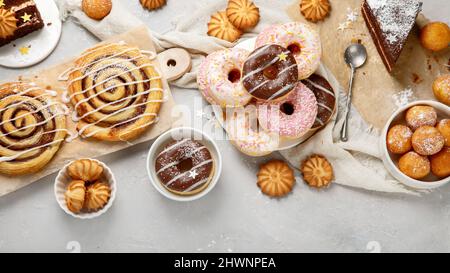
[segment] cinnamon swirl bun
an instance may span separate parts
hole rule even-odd
[[[44,90],[36,85],[26,82],[15,82],[0,85],[0,173],[5,175],[14,176],[34,173],[40,170],[50,162],[59,149],[65,138],[67,133],[66,124],[67,107],[51,97],[57,95],[55,91]]]
[[[88,50],[76,60],[73,67],[60,76],[60,80],[68,80],[68,89],[63,98],[65,103],[71,102],[74,109],[72,117],[73,121],[77,123],[78,134],[84,138],[92,137],[99,140],[112,141],[126,141],[137,137],[141,134],[155,122],[164,98],[163,86],[160,74],[157,70],[152,60],[157,57],[155,53],[142,51],[137,48],[121,43],[110,43],[101,45]]]

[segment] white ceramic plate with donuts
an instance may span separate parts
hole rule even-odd
[[[312,129],[309,130],[306,134],[299,138],[288,139],[286,138],[281,139],[278,146],[279,147],[273,151],[278,151],[290,149],[304,142],[317,133],[320,128]],[[330,71],[321,63],[318,69],[313,73],[321,76],[328,81],[336,98],[340,87],[336,79],[332,76]],[[251,51],[255,48],[256,38],[252,38],[244,41],[236,45],[236,48],[239,48]],[[219,122],[222,127],[226,130],[225,120],[224,119],[225,113],[221,111],[220,107],[213,107],[215,116]],[[337,99],[334,104],[334,109],[337,109]],[[330,118],[334,115],[334,111],[330,114]]]

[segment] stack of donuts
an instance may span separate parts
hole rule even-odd
[[[335,109],[336,101],[333,89],[326,79],[313,73],[319,68],[322,51],[320,38],[317,32],[308,25],[300,22],[293,22],[285,24],[270,26],[257,36],[255,48],[253,52],[238,48],[234,48],[217,51],[207,56],[200,66],[197,81],[202,95],[210,104],[222,107],[225,113],[225,124],[226,130],[233,144],[242,152],[251,156],[264,156],[278,149],[283,139],[298,139],[304,136],[311,130],[316,130],[325,125],[332,117]]]

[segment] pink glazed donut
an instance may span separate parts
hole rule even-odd
[[[308,78],[311,75],[319,68],[322,51],[321,43],[319,33],[306,24],[298,22],[285,23],[287,24],[270,26],[264,30],[258,35],[256,43],[256,48],[260,47],[267,44],[277,44],[288,49],[293,53],[298,65],[299,77],[300,80]]]
[[[223,108],[228,107],[234,107],[245,106],[253,98],[246,90],[242,84],[241,79],[243,64],[250,53],[246,50],[237,48],[232,49],[226,49],[217,51],[207,56],[200,66],[197,81],[201,92],[207,101],[212,104],[219,105]]]
[[[282,137],[293,139],[299,138],[306,134],[313,126],[318,112],[318,106],[316,98],[313,92],[303,84],[299,82],[293,91],[286,98],[278,102],[272,102],[258,103],[258,118],[261,126],[269,132],[280,135]]]

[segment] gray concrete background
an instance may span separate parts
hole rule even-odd
[[[120,188],[115,203],[108,213],[97,219],[89,221],[81,221],[68,216],[58,207],[53,194],[54,174],[28,187],[0,199],[0,252],[17,252],[21,251],[42,252],[69,252],[73,244],[84,252],[111,252],[115,251],[136,252],[288,252],[367,252],[378,249],[383,252],[416,251],[435,252],[450,251],[450,187],[445,187],[421,198],[374,193],[350,189],[336,185],[323,192],[312,190],[299,181],[290,197],[279,200],[272,200],[261,194],[255,184],[259,160],[244,157],[225,141],[220,141],[220,146],[224,159],[223,175],[217,187],[205,198],[191,203],[177,203],[166,199],[154,190],[146,176],[145,159],[150,143],[140,145],[101,159],[114,171]],[[155,13],[144,12],[137,0],[125,1],[128,8],[156,31],[162,32],[172,29],[174,15],[181,16],[200,7],[202,1],[169,0],[169,5],[162,10]],[[97,42],[95,38],[78,25],[70,22],[64,24],[61,42],[55,52],[44,62],[31,69],[38,70],[60,62]],[[449,22],[450,3],[446,0],[424,0],[424,13],[431,19]],[[190,105],[198,94],[193,90],[173,90],[176,101]],[[31,71],[0,68],[0,79],[9,79]],[[267,1],[288,4],[292,1]]]

